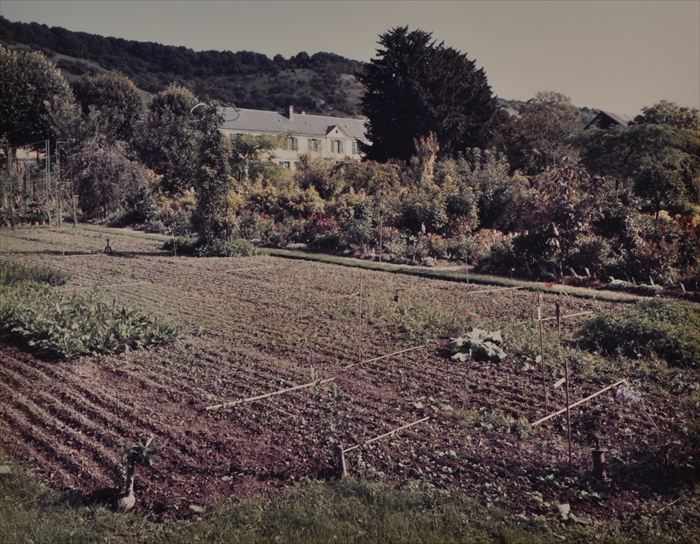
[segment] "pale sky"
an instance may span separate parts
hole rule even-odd
[[[393,26],[407,25],[433,32],[435,37],[465,52],[483,66],[494,91],[504,98],[527,99],[540,90],[555,90],[571,96],[575,103],[631,115],[662,98],[688,106],[700,107],[700,0],[620,1],[588,0],[533,1],[529,0],[457,1],[424,0],[420,1],[304,1],[288,0],[245,2],[226,1],[118,0],[0,0],[0,13],[11,21],[38,22],[107,36],[185,46],[197,50],[249,50],[272,55],[280,53],[287,57],[300,52],[330,51],[365,62],[375,54],[377,35]]]

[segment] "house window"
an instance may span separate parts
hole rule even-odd
[[[288,169],[292,168],[291,167],[290,161],[281,161],[280,164],[283,168]]]
[[[353,140],[352,143],[352,154],[355,155],[359,154],[359,147],[358,142],[357,140]]]
[[[309,139],[309,151],[316,152],[320,152],[321,150],[321,141],[317,139]]]
[[[331,143],[331,150],[333,153],[342,154],[343,152],[343,144],[342,140],[332,140]]]
[[[294,151],[298,151],[298,145],[299,147],[298,139],[290,136],[287,140],[287,149],[290,150]]]

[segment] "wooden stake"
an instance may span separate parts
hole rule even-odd
[[[548,404],[548,389],[544,353],[543,333],[542,320],[542,302],[543,298],[541,293],[538,297],[537,314],[537,320],[539,333],[540,353],[540,359],[542,383],[544,393],[545,405],[545,413],[549,411]]]
[[[345,451],[341,445],[338,445],[337,448],[339,475],[340,480],[348,477],[347,463],[345,457]]]
[[[564,356],[565,384],[565,400],[566,404],[567,426],[568,456],[568,463],[570,467],[572,463],[572,448],[571,427],[571,423],[569,402],[570,386],[569,375],[568,358]],[[561,310],[559,300],[556,303],[556,315],[558,336],[557,339],[557,346],[558,356],[561,363]]]
[[[73,194],[72,197],[72,206],[73,220],[73,224],[74,228],[77,227],[77,209],[78,195]]]
[[[378,441],[401,431],[417,425],[426,421],[431,418],[428,416],[413,422],[403,425],[390,431],[377,436],[370,439],[364,442],[350,447],[343,450],[345,454],[346,453],[365,446]]]
[[[535,427],[565,412],[569,409],[576,407],[589,401],[603,393],[622,384],[627,382],[626,378],[609,385],[598,391],[557,411],[535,421],[531,423],[531,427]]]

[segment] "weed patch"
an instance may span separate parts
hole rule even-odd
[[[687,304],[650,301],[641,303],[625,309],[621,314],[597,316],[584,324],[579,340],[582,347],[608,355],[640,358],[655,355],[665,360],[669,365],[687,368],[697,368],[700,363],[700,308]]]
[[[65,284],[69,276],[62,272],[47,267],[23,265],[19,263],[9,262],[0,262],[0,285],[13,285],[18,283],[27,281],[47,284],[56,286]]]

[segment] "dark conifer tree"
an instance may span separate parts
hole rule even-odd
[[[369,138],[372,143],[365,150],[370,159],[382,161],[389,159],[406,160],[415,154],[414,141],[432,132],[436,134],[443,155],[454,155],[467,148],[484,146],[488,139],[488,127],[497,107],[495,98],[488,83],[485,72],[463,53],[434,41],[432,34],[419,29],[411,31],[406,27],[396,27],[380,35],[377,55],[360,77],[367,89],[363,101],[363,112],[369,119]]]

